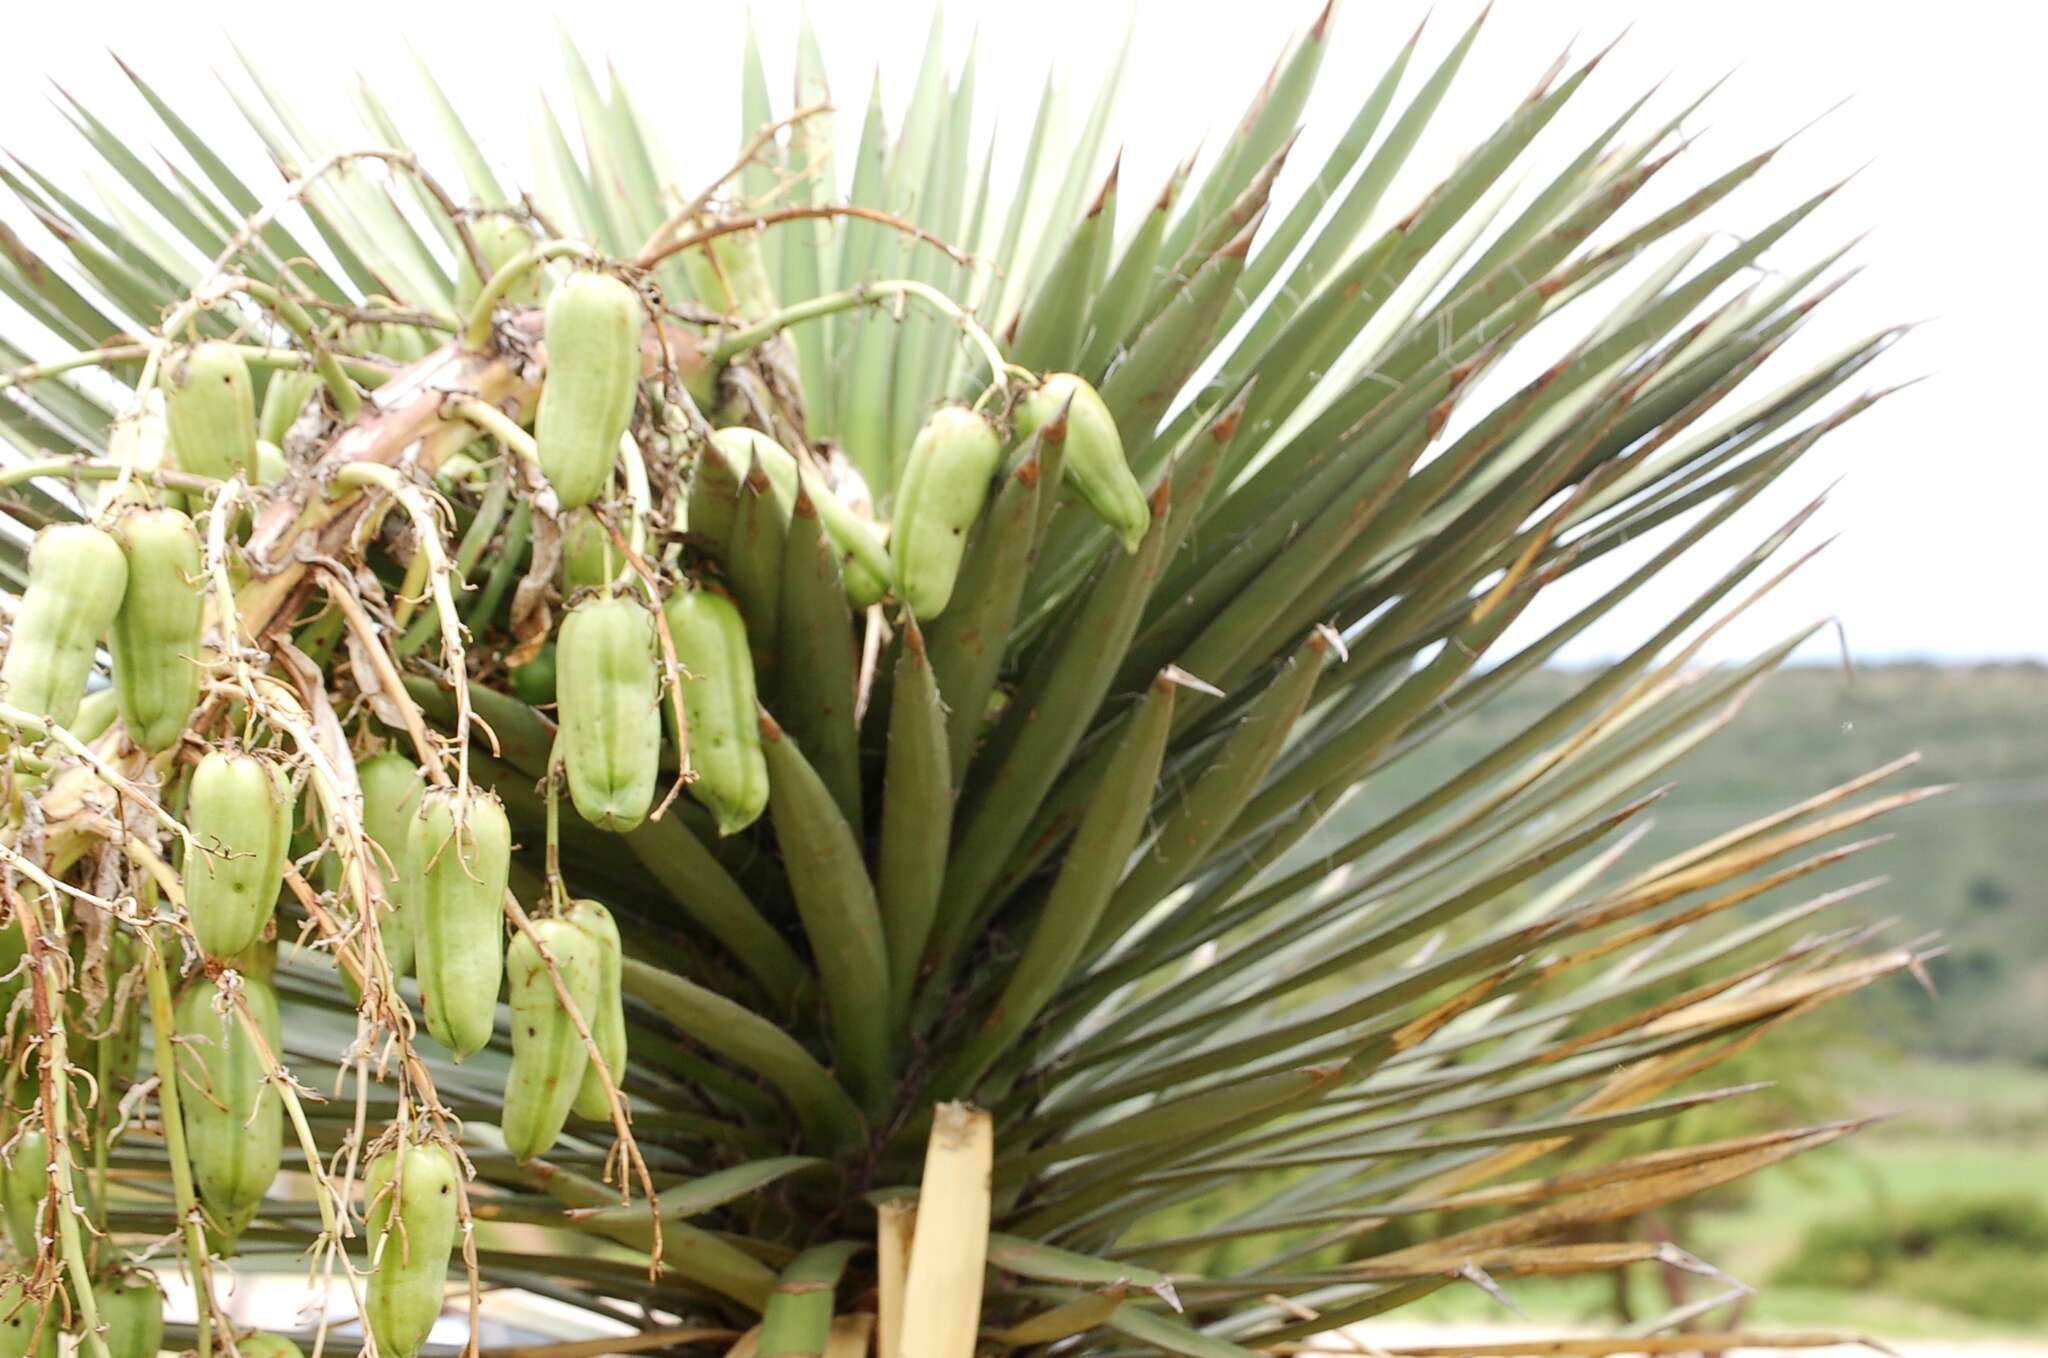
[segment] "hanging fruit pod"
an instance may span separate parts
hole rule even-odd
[[[188,1054],[179,1065],[183,1130],[196,1186],[216,1243],[228,1249],[253,1217],[282,1164],[282,1100],[271,1084],[258,1046],[232,1005],[223,1013],[219,983],[201,974],[186,988],[175,1009],[176,1033]],[[241,978],[240,997],[272,1058],[282,1060],[282,1027],[276,994],[269,981],[247,973]]]
[[[357,762],[357,778],[363,794],[363,826],[379,855],[374,865],[389,911],[379,922],[380,937],[394,980],[411,973],[415,949],[415,900],[404,888],[404,866],[411,827],[421,812],[426,779],[419,768],[403,755],[388,750]]]
[[[556,647],[557,697],[565,770],[573,804],[581,817],[600,828],[623,831],[640,824],[651,808],[659,768],[661,725],[657,634],[652,614],[638,599],[624,594],[588,598],[571,609],[561,628]]]
[[[575,509],[601,497],[607,488],[619,445],[630,423],[640,371],[641,300],[632,288],[612,276],[586,270],[577,272],[556,289],[547,306],[544,327],[548,365],[535,423],[536,454],[542,471],[563,509]]]
[[[115,530],[127,560],[128,587],[108,634],[115,691],[130,740],[153,753],[177,744],[198,701],[202,678],[200,653],[205,607],[199,534],[190,519],[178,509],[137,509],[126,511]]]
[[[28,579],[17,608],[4,662],[0,662],[0,694],[9,704],[69,727],[82,700],[98,643],[116,616],[128,585],[128,560],[114,536],[87,524],[57,524],[40,530],[29,552]]]
[[[438,787],[428,790],[408,833],[403,892],[415,923],[414,965],[428,1031],[460,1060],[488,1044],[494,1026],[504,958],[503,900],[509,875],[511,832],[501,803],[489,793]]]
[[[208,958],[221,960],[255,945],[275,911],[294,817],[294,800],[283,767],[265,753],[215,751],[203,757],[189,781],[186,822],[192,836],[183,868],[186,905],[195,938]]]
[[[96,1312],[103,1329],[102,1336],[109,1358],[155,1358],[164,1345],[164,1296],[147,1273],[97,1281],[92,1289]],[[90,1348],[81,1343],[79,1353],[88,1353]]]
[[[236,347],[217,340],[174,351],[164,364],[165,411],[176,463],[184,471],[221,480],[252,476],[257,468],[257,423],[253,381],[246,361]]]
[[[962,407],[947,406],[933,413],[915,438],[898,492],[890,546],[897,591],[920,622],[937,617],[949,603],[970,531],[983,511],[1001,455],[1001,440],[987,419]]]
[[[18,1280],[11,1279],[0,1286],[0,1358],[57,1358],[59,1327],[57,1316],[49,1312],[48,1304],[25,1296]]]
[[[436,1143],[384,1153],[372,1161],[365,1176],[366,1238],[371,1255],[370,1274],[364,1290],[365,1319],[382,1358],[413,1358],[427,1338],[442,1309],[450,1259],[456,1243],[459,1218],[458,1201],[460,1170],[452,1153]]]
[[[578,1096],[586,1070],[589,1052],[555,985],[555,979],[595,1034],[605,964],[601,947],[591,931],[563,918],[533,919],[529,929],[515,935],[508,950],[507,967],[511,1006],[513,1055],[504,1090],[500,1127],[508,1150],[521,1161],[542,1155],[554,1145]]]
[[[622,986],[623,948],[617,925],[610,911],[596,900],[580,899],[573,902],[562,917],[588,935],[597,951],[599,962],[599,991],[594,1015],[587,1013],[595,1042],[613,1082],[623,1082],[627,1067],[628,1047],[624,1014]],[[595,1064],[587,1065],[572,1108],[578,1116],[593,1120],[608,1120],[611,1114],[610,1098]]]
[[[1136,553],[1151,525],[1149,500],[1129,467],[1115,421],[1096,389],[1082,378],[1069,372],[1046,375],[1035,391],[1016,407],[1017,435],[1025,437],[1067,409],[1067,436],[1064,448],[1064,475],[1099,519],[1116,532],[1127,553]]]
[[[713,813],[722,836],[735,833],[756,821],[768,803],[768,777],[760,738],[755,678],[744,619],[730,598],[700,587],[687,586],[672,592],[663,609],[683,674],[682,694],[689,762],[697,777],[687,785],[691,795]]]

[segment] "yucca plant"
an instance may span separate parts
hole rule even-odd
[[[285,182],[245,184],[183,113],[129,72],[176,151],[159,157],[75,102],[102,203],[16,160],[0,290],[25,319],[0,351],[13,614],[0,717],[10,731],[5,839],[10,1354],[70,1327],[94,1358],[179,1346],[276,1355],[289,1341],[235,1332],[222,1307],[230,1272],[314,1270],[335,1306],[301,1345],[411,1358],[454,1285],[474,1337],[484,1288],[524,1288],[627,1331],[562,1353],[695,1348],[779,1355],[1277,1351],[1447,1286],[1690,1258],[1606,1226],[1842,1137],[1833,1123],[1693,1145],[1682,1114],[1745,1091],[1712,1083],[1715,1064],[1817,1006],[1916,962],[1794,888],[1852,851],[1840,834],[1923,793],[1864,794],[1905,760],[1654,864],[1629,858],[1664,771],[1722,725],[1806,631],[1739,667],[1694,666],[1706,637],[1776,582],[1800,516],[1744,551],[1679,615],[1498,749],[1439,785],[1405,779],[1402,759],[1512,686],[1706,540],[1877,394],[1840,395],[1895,335],[1861,337],[1800,372],[1769,364],[1833,286],[1839,250],[1792,269],[1777,248],[1829,191],[1730,244],[1688,230],[1772,159],[1765,149],[1647,217],[1630,200],[1674,165],[1681,112],[1643,127],[1640,100],[1517,192],[1545,129],[1598,62],[1557,66],[1405,216],[1387,191],[1452,85],[1478,24],[1425,74],[1402,47],[1292,202],[1271,199],[1329,37],[1325,14],[1284,55],[1225,145],[1137,195],[1106,170],[1113,80],[1071,139],[1049,95],[1006,202],[974,127],[973,65],[949,77],[935,35],[900,128],[871,99],[853,166],[837,165],[823,62],[806,35],[786,111],[746,55],[740,156],[700,189],[666,173],[648,109],[569,58],[574,121],[538,111],[528,178],[490,160],[422,69],[438,126],[417,144],[363,87],[367,137],[316,130],[255,65],[234,92]],[[1539,598],[1646,536],[1656,551],[1547,629],[1514,629]],[[132,1263],[172,1249],[203,1300],[165,1339]],[[1670,1149],[1589,1159],[1610,1131],[1670,1120]],[[1488,379],[1534,346],[1550,362],[1522,386]]]

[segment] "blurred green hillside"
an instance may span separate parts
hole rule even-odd
[[[1653,811],[1656,826],[1628,861],[1639,866],[1917,749],[1922,765],[1887,782],[1886,789],[1954,781],[1959,789],[1890,818],[1884,827],[1896,838],[1799,885],[1804,896],[1884,873],[1891,883],[1829,912],[1833,924],[1897,917],[1892,934],[1901,941],[1930,930],[1941,930],[1951,951],[1932,966],[1938,1001],[1909,985],[1874,986],[1863,1001],[1875,1038],[1913,1053],[2048,1064],[2048,666],[1891,664],[1856,668],[1802,667],[1782,670],[1760,686],[1733,724],[1676,765],[1677,788]],[[1382,788],[1435,782],[1501,743],[1584,683],[1584,676],[1558,670],[1534,675],[1376,777]],[[1332,833],[1369,822],[1370,802],[1340,810]]]

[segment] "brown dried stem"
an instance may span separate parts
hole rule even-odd
[[[878,223],[912,237],[939,250],[961,267],[972,267],[976,261],[972,254],[900,217],[875,209],[848,204],[799,206],[723,219],[643,254],[635,263],[642,268],[649,268],[667,258],[720,237],[742,231],[758,230],[792,221],[842,217],[851,217]]]
[[[818,103],[797,109],[786,117],[763,126],[749,140],[733,163],[694,197],[674,212],[651,234],[640,253],[643,259],[661,246],[677,231],[700,214],[720,189],[754,162],[775,140],[781,132],[814,116],[832,112],[830,103]]]

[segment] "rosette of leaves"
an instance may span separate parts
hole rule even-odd
[[[81,737],[14,708],[5,863],[14,1122],[55,1132],[72,1212],[15,1267],[44,1290],[171,1234],[216,1305],[220,1240],[189,1215],[169,1079],[134,1100],[77,1079],[110,995],[149,1017],[155,1070],[176,1057],[160,1023],[192,953],[178,900],[181,785],[201,752],[228,738],[280,750],[305,806],[277,922],[288,1169],[239,1235],[234,1268],[298,1273],[310,1247],[338,1268],[369,1142],[423,1134],[463,1150],[468,1288],[518,1287],[648,1331],[635,1347],[726,1348],[763,1323],[762,1351],[822,1353],[877,1318],[905,1353],[903,1246],[937,1105],[971,1100],[992,1128],[982,1305],[965,1333],[991,1351],[1244,1353],[1380,1314],[1441,1287],[1655,1262],[1670,1252],[1602,1229],[1843,1136],[1833,1123],[1701,1143],[1684,1112],[1729,1097],[1715,1065],[1830,999],[1913,965],[1801,882],[1856,849],[1849,831],[1923,794],[1879,788],[1906,760],[1655,863],[1630,852],[1674,762],[1721,727],[1806,631],[1737,666],[1698,667],[1703,639],[1789,572],[1803,512],[1753,542],[1718,531],[1881,395],[1859,380],[1896,332],[1851,338],[1804,367],[1773,360],[1837,285],[1842,251],[1799,230],[1830,188],[1732,241],[1694,229],[1772,158],[1705,166],[1678,135],[1692,108],[1629,103],[1576,145],[1549,129],[1599,61],[1559,62],[1419,199],[1391,192],[1457,77],[1479,29],[1387,53],[1328,152],[1304,165],[1294,135],[1332,36],[1325,14],[1284,53],[1231,136],[1157,185],[1127,186],[1110,166],[1116,78],[1084,109],[1055,88],[1034,114],[1014,190],[978,128],[974,62],[949,72],[936,31],[899,124],[870,99],[852,163],[837,160],[823,59],[806,33],[790,102],[772,102],[758,50],[743,58],[740,156],[715,183],[675,183],[659,147],[700,120],[567,60],[571,107],[537,106],[526,164],[501,163],[425,71],[429,125],[402,128],[365,84],[358,130],[309,125],[274,73],[246,63],[230,89],[283,186],[233,170],[204,121],[129,71],[150,121],[69,102],[103,200],[82,201],[40,147],[0,171],[16,200],[1,262],[8,548],[0,568],[20,588],[27,528],[97,515],[113,495],[185,502],[207,530],[205,690],[183,743],[152,756],[113,723]],[[686,583],[734,598],[746,620],[770,790],[767,815],[729,835],[687,792],[624,834],[583,824],[560,796],[544,668],[570,596],[559,575],[566,516],[532,463],[543,295],[573,265],[628,279],[646,305],[642,380],[611,488],[595,502],[613,588],[655,602]],[[372,928],[388,871],[353,799],[355,761],[385,749],[502,798],[515,834],[510,927],[587,896],[617,917],[629,1047],[610,1110],[522,1164],[496,1135],[508,1031],[459,1065],[423,1034],[415,995]],[[915,625],[893,599],[855,608],[818,514],[709,452],[711,429],[748,425],[793,452],[805,486],[884,533],[914,432],[940,402],[976,403],[1011,436],[944,614]],[[120,456],[174,349],[205,338],[240,347],[285,470],[257,486]],[[1512,687],[1663,573],[1715,561],[1696,597],[1495,750],[1439,782],[1407,777],[1403,760]],[[1050,372],[1095,385],[1154,513],[1130,553],[1064,483],[1058,422],[1016,438],[1009,412]],[[1609,1133],[1662,1122],[1667,1149],[1598,1157]],[[693,490],[725,475],[726,529],[691,515]],[[135,980],[109,986],[109,939],[130,934]],[[212,1306],[172,1342],[223,1343]],[[920,1231],[975,1219],[932,1200]],[[690,766],[671,722],[664,785]]]

